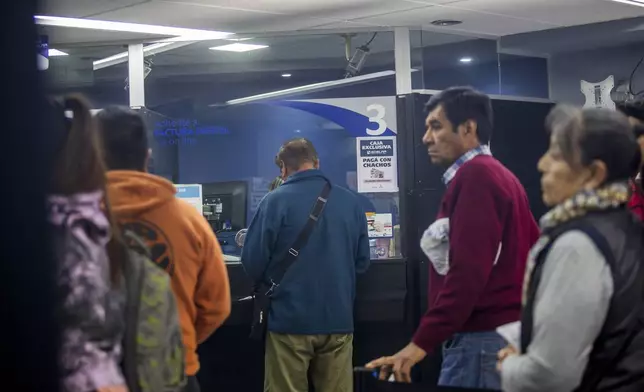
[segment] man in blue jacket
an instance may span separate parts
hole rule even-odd
[[[333,185],[327,203],[306,244],[300,251],[297,259],[288,270],[274,294],[268,321],[265,361],[265,392],[309,392],[309,375],[316,391],[352,392],[353,310],[357,274],[366,271],[370,261],[369,245],[366,217],[355,195],[346,189]],[[241,259],[247,273],[256,282],[270,275],[276,264],[282,260],[309,218],[312,207],[328,180],[320,170],[317,153],[310,140],[296,139],[283,144],[276,158],[285,182],[266,196],[260,204],[247,233]]]

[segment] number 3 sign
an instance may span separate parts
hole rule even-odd
[[[380,104],[372,104],[366,107],[367,114],[371,117],[369,117],[369,121],[377,127],[376,129],[366,128],[366,133],[371,136],[379,136],[385,133],[387,129],[387,125],[385,119],[386,110],[384,106]]]

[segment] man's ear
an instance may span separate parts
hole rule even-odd
[[[283,180],[286,180],[287,176],[286,168],[284,163],[283,161],[279,161],[280,172],[280,176],[281,176]]]
[[[465,134],[468,135],[473,134],[471,135],[477,136],[477,131],[478,125],[477,127],[477,122],[473,120],[468,120],[464,123],[465,129]]]
[[[320,167],[320,163],[319,159],[318,159],[314,161],[314,167],[315,169],[319,169]]]

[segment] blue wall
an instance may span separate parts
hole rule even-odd
[[[201,122],[225,128],[229,134],[196,136],[195,143],[181,143],[179,147],[179,180],[185,183],[199,183],[221,181],[231,181],[255,177],[273,178],[280,173],[274,162],[275,155],[284,142],[295,137],[304,137],[312,141],[317,149],[324,170],[336,183],[346,184],[346,172],[356,170],[355,151],[355,140],[344,130],[318,117],[296,109],[262,104],[248,104],[204,111],[193,116]]]

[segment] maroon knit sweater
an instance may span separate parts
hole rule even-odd
[[[448,186],[440,207],[438,218],[449,218],[449,272],[443,277],[430,265],[428,300],[429,308],[423,317],[412,341],[428,353],[456,333],[490,331],[501,325],[520,319],[522,283],[528,252],[539,236],[539,230],[531,211],[525,190],[517,178],[497,160],[491,156],[480,155],[465,163],[458,171]]]

